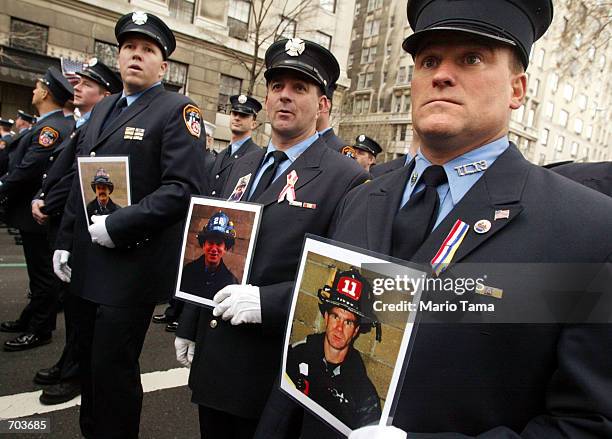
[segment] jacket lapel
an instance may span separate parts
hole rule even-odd
[[[95,144],[92,149],[93,150],[108,138],[112,134],[119,129],[134,117],[146,109],[155,97],[159,95],[164,90],[162,85],[154,87],[146,92],[130,105],[114,120],[109,123],[100,134]],[[105,118],[108,117],[108,112],[113,110],[115,104],[119,99],[121,95],[118,95],[117,99],[115,99],[112,106],[107,112]]]
[[[242,201],[247,201],[248,195],[252,187],[254,179],[260,164],[265,154],[265,150],[262,149],[245,155],[243,159],[236,161],[230,173],[231,175],[227,182],[233,184],[232,187],[225,185],[223,197],[228,198],[232,193],[235,186],[240,178],[245,176],[251,174],[247,187],[246,187]]]
[[[396,172],[390,173],[389,177],[384,179],[382,184],[378,191],[374,191],[369,194],[368,199],[366,225],[368,248],[379,253],[387,254],[391,254],[392,234],[393,220],[397,214],[406,183],[414,167],[414,159],[409,165]],[[381,182],[380,180],[366,184],[375,184]]]
[[[521,212],[523,208],[520,202],[529,171],[529,164],[512,143],[509,148],[505,151],[466,194],[463,198],[431,234],[414,256],[413,261],[429,264],[448,235],[456,221],[460,220],[468,224],[469,229],[463,241],[459,247],[453,259],[452,264],[459,262],[500,231],[509,225]],[[487,232],[478,234],[474,230],[474,225],[481,220],[488,220],[491,224],[491,228]],[[495,220],[495,212],[499,211],[508,211],[509,218]]]

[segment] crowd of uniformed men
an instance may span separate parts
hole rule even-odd
[[[265,53],[266,111],[272,130],[266,149],[251,139],[262,104],[249,95],[231,96],[231,144],[216,156],[210,152],[214,125],[204,121],[197,105],[184,95],[166,91],[161,82],[176,44],[174,34],[159,17],[138,11],[120,17],[116,24],[119,73],[93,58],[86,64],[73,85],[53,66],[36,83],[31,101],[39,116],[19,112],[15,120],[0,119],[0,202],[3,222],[20,232],[29,278],[29,301],[19,317],[1,324],[0,331],[18,334],[3,344],[6,351],[27,350],[51,342],[60,301],[66,319],[66,344],[59,362],[36,373],[35,382],[46,385],[40,399],[43,404],[58,404],[81,394],[80,427],[85,438],[137,438],[143,397],[138,360],[150,322],[165,323],[174,332],[177,360],[190,368],[191,401],[198,405],[201,434],[207,438],[339,437],[337,432],[287,398],[278,388],[279,365],[286,320],[304,235],[308,232],[413,262],[428,263],[458,220],[471,227],[453,262],[529,262],[610,263],[612,200],[551,171],[528,163],[508,138],[510,112],[521,107],[526,88],[530,46],[549,28],[554,13],[551,0],[408,0],[408,20],[413,31],[402,46],[415,59],[412,101],[415,142],[409,154],[386,164],[374,165],[381,145],[363,133],[351,145],[336,136],[328,120],[340,69],[333,53],[315,43],[297,38],[275,41]],[[447,323],[422,326],[416,334],[392,425],[356,429],[350,437],[464,437],[495,438],[612,437],[612,332],[608,325],[466,325]],[[214,310],[173,299],[164,314],[152,316],[155,305],[172,299],[186,211],[192,194],[263,204],[263,213],[248,283],[240,286],[233,275],[214,283],[219,262],[189,269],[210,279]],[[108,195],[85,213],[75,157],[129,156],[131,205],[110,210],[106,201],[114,185],[102,168],[90,183],[92,188]],[[610,165],[562,166],[559,172],[610,195]],[[355,305],[320,309],[325,319],[348,315],[355,326]],[[293,174],[297,203],[277,202],[289,174]],[[519,274],[501,277],[505,292],[529,287]],[[342,373],[341,366],[322,359],[319,375],[330,380]]]

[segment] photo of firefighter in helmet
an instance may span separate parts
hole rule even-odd
[[[203,298],[212,300],[213,296],[226,285],[239,283],[237,277],[228,269],[223,260],[224,255],[233,247],[236,239],[236,233],[234,224],[226,213],[220,210],[212,215],[204,227],[197,235],[198,244],[202,250],[202,256],[185,265],[182,271],[180,290]]]
[[[91,217],[97,215],[107,215],[121,208],[121,206],[115,203],[110,196],[114,190],[114,185],[109,173],[103,168],[98,168],[91,182],[91,188],[95,194],[95,198],[87,204],[86,210],[90,225],[92,222]]]
[[[355,267],[348,270],[335,272],[332,285],[324,285],[317,293],[320,312],[324,320],[325,332],[308,335],[305,340],[293,344],[288,350],[286,371],[296,388],[352,429],[378,422],[381,416],[381,403],[375,387],[369,377],[361,355],[354,347],[354,343],[358,336],[375,328],[377,342],[381,341],[381,325],[373,310],[374,295],[370,284]]]

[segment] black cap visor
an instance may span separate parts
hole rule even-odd
[[[312,81],[321,88],[324,94],[326,90],[326,82],[317,69],[309,65],[296,60],[283,60],[278,64],[268,69],[264,72],[264,76],[268,82],[273,79],[275,75],[288,71],[298,72]]]

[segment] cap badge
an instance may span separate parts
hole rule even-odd
[[[132,14],[132,22],[137,25],[143,25],[147,22],[148,18],[147,14],[145,12],[141,11],[137,11]]]
[[[299,38],[292,38],[287,41],[285,48],[285,52],[290,56],[299,56],[304,52],[305,48],[305,44],[303,40]]]
[[[94,58],[90,58],[87,63],[88,67],[92,67],[96,65],[98,62],[97,58],[93,57]]]
[[[238,98],[238,102],[242,104],[246,103],[247,102],[247,98],[246,96],[241,94]]]
[[[365,141],[365,135],[361,134],[363,135],[361,135],[358,137],[358,141],[361,142]]]

